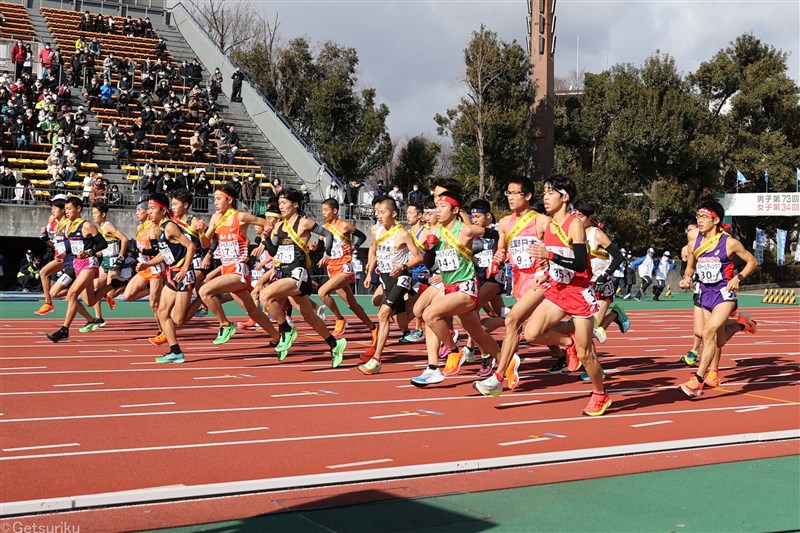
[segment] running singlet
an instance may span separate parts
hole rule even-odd
[[[724,233],[720,238],[716,246],[703,253],[697,258],[696,273],[699,282],[704,290],[726,285],[733,278],[734,270],[734,262],[728,256],[726,249],[728,234]],[[700,247],[703,239],[702,233],[697,238],[694,248],[696,250]]]
[[[569,215],[561,228],[561,238],[550,228],[557,223],[553,220],[547,225],[544,235],[544,244],[548,251],[569,258],[574,258],[574,253],[573,246],[568,237],[569,228],[572,223],[581,224],[573,215]],[[549,261],[549,267],[548,271],[551,281],[559,284],[576,286],[577,287],[588,287],[592,274],[592,270],[591,263],[587,264],[587,268],[582,272],[576,272],[559,265],[553,261]],[[561,240],[566,238],[568,242]],[[583,243],[579,246],[585,246]]]
[[[172,220],[166,219],[161,224],[158,239],[158,249],[165,263],[168,267],[179,266],[181,265],[186,255],[186,248],[179,243],[174,243],[170,242],[166,234],[166,227]]]
[[[218,245],[217,250],[220,255],[220,260],[223,266],[238,264],[246,264],[248,260],[248,249],[246,236],[242,234],[237,210],[228,209],[220,220],[224,223],[216,226],[215,231],[218,241]],[[225,225],[226,217],[231,221]],[[234,211],[229,215],[227,211]]]
[[[68,255],[76,256],[86,249],[90,247],[93,239],[84,237],[82,231],[83,225],[86,221],[81,218],[79,218],[74,221],[67,221],[67,222],[63,230],[67,240],[67,251]]]
[[[308,253],[303,249],[290,237],[288,232],[284,229],[286,224],[288,224],[288,220],[284,219],[283,223],[276,233],[278,244],[277,252],[273,258],[275,266],[285,271],[289,271],[295,268],[301,268],[306,269],[309,262]],[[292,227],[296,235],[299,228],[301,217],[298,215]]]
[[[139,251],[139,262],[142,263],[146,262],[152,259],[152,256],[146,255],[143,251],[150,249],[149,231],[153,224],[151,221],[147,220],[139,226],[135,235],[136,244]],[[157,275],[165,271],[165,267],[163,263],[158,263],[160,264],[149,267],[150,272]]]
[[[333,236],[333,243],[330,256],[329,266],[334,267],[340,266],[351,263],[352,259],[352,249],[350,237],[339,230],[334,221],[332,224],[325,224],[324,228],[331,232]]]
[[[381,224],[374,235],[377,242],[376,253],[376,257],[377,269],[379,273],[388,274],[396,267],[407,263],[411,254],[407,249],[397,250],[396,245],[396,240],[400,231],[393,228],[386,230]],[[381,236],[385,233],[395,231],[392,235],[385,239],[381,240]]]
[[[200,235],[196,229],[191,225],[194,219],[194,215],[189,215],[186,221],[181,220],[177,217],[173,217],[172,220],[180,229],[192,242],[195,246],[195,253],[192,259],[200,259],[201,263],[204,255],[204,251],[200,239]],[[197,267],[193,266],[196,269],[201,269],[202,267],[198,265]]]
[[[534,258],[529,254],[528,250],[531,244],[544,244],[538,237],[536,219],[539,217],[534,217],[531,222],[527,225],[516,235],[511,239],[507,246],[508,258],[513,271],[521,271],[527,273],[543,272],[546,269],[545,262]],[[517,223],[517,217],[515,213],[511,213],[506,228],[506,236],[510,233]]]
[[[493,259],[495,246],[495,239],[481,238],[483,245],[483,250],[474,255],[474,261],[476,266],[480,269],[484,269],[489,267]]]
[[[598,245],[595,241],[596,237],[597,229],[596,227],[590,227],[586,229],[587,241],[589,247],[591,271],[593,272],[592,281],[595,281],[599,275],[606,272],[611,262],[610,255],[604,250],[599,249]]]
[[[442,235],[443,226],[437,226],[436,236],[440,239],[435,252],[436,256],[436,262],[439,268],[442,279],[443,285],[453,285],[463,281],[474,280],[476,276],[475,266],[470,257],[466,257],[459,250],[452,246]],[[463,225],[462,220],[457,220],[451,233],[457,239]]]

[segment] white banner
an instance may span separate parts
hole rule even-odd
[[[787,234],[787,230],[777,229],[777,264],[782,267],[785,263],[785,249]]]
[[[741,194],[725,194],[720,200],[727,216],[763,216],[767,215],[778,216],[800,216],[800,193],[743,193]]]
[[[800,239],[796,244],[795,252],[794,257],[794,263],[800,263]]]
[[[756,229],[756,243],[754,253],[754,255],[759,265],[763,264],[764,258],[764,251],[766,243],[766,235],[764,231],[760,229]]]

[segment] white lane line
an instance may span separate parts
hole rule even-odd
[[[418,416],[420,413],[416,411],[410,412],[401,412],[403,413],[385,415],[371,416],[370,419],[384,419],[401,417],[414,416]]]
[[[520,440],[501,443],[498,443],[499,446],[508,446],[522,444],[531,443],[550,440],[549,438],[545,437],[534,437],[531,438]]]
[[[664,348],[655,348],[651,349],[647,349],[643,350],[645,352],[656,352],[665,351],[668,349]]]
[[[672,423],[672,421],[670,420],[661,420],[663,421],[659,421],[644,423],[631,425],[631,427],[636,428],[647,427],[651,426],[667,424]]]
[[[305,391],[303,392],[297,393],[275,394],[274,394],[270,396],[274,398],[283,397],[291,397],[302,396],[315,395],[319,395],[319,393],[315,391]]]
[[[532,404],[541,403],[541,401],[539,400],[530,400],[532,401],[528,401],[512,402],[499,404],[498,407],[514,406],[523,405],[528,405]]]
[[[213,376],[195,377],[192,379],[196,380],[200,380],[219,379],[227,379],[236,378],[239,376],[231,375],[223,375],[221,376]]]
[[[45,445],[24,447],[10,448],[5,448],[1,450],[4,452],[8,452],[23,451],[45,449],[60,448],[67,447],[71,447],[80,446],[80,443],[68,443],[64,444]]]
[[[341,368],[333,369],[329,369],[313,370],[312,372],[316,374],[317,373],[332,373],[339,372],[348,371],[353,367],[343,367]]]
[[[264,430],[268,430],[268,427],[255,427],[251,428],[247,428],[235,429],[223,430],[209,431],[206,433],[210,435],[219,434],[223,434],[243,432],[257,431]]]
[[[41,369],[45,369],[48,367],[46,366],[31,366],[29,367],[14,367],[4,368],[0,369],[0,372],[8,370],[22,370]]]
[[[161,402],[159,403],[137,404],[120,405],[121,408],[128,408],[145,407],[156,406],[175,405],[175,402]]]
[[[94,353],[115,353],[119,351],[115,349],[107,349],[105,350],[79,350],[78,353],[87,353],[85,354]]]
[[[395,387],[398,388],[414,388],[417,386],[411,385],[399,385]]]
[[[766,406],[757,406],[755,407],[740,409],[733,412],[739,413],[743,413],[756,411],[768,409],[768,407]]]
[[[765,377],[784,377],[791,376],[794,374],[790,373],[782,373],[778,374],[774,374],[768,375]]]
[[[104,385],[104,383],[102,382],[93,382],[89,383],[85,383],[63,384],[54,384],[53,387],[68,387],[87,386]]]
[[[365,461],[326,466],[326,468],[331,469],[337,469],[368,465],[384,463],[393,462],[393,460],[388,458],[383,458],[385,459],[380,459]]]

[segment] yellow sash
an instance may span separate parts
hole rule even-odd
[[[182,221],[177,217],[173,217],[172,220],[174,222],[182,229],[191,236],[197,239],[200,239],[200,235],[195,228],[192,227],[190,223]]]
[[[171,222],[175,222],[175,219],[169,218],[164,218],[159,225],[159,231],[162,231],[162,229],[167,223]],[[169,268],[182,267],[185,261],[186,256],[184,256],[178,261]],[[169,242],[167,238],[165,234],[166,241]],[[157,238],[160,238],[160,235],[157,235]]]
[[[330,224],[326,224],[325,227],[327,229],[334,235],[334,237],[348,245],[350,245],[351,241],[349,237],[342,232],[336,227],[335,222]]]
[[[506,234],[505,238],[506,248],[514,238],[526,227],[540,214],[536,212],[531,210],[519,219],[517,221],[509,233]]]
[[[56,233],[58,233],[65,228],[67,228],[65,235],[67,235],[75,231],[85,220],[85,219],[79,217],[77,220],[71,221],[65,218],[62,222],[60,222],[56,229]]]
[[[235,209],[229,208],[221,217],[215,225],[214,228],[215,232],[219,228],[226,224],[233,216],[238,214],[238,211]]]
[[[565,246],[572,248],[572,240],[568,236],[563,229],[555,220],[556,219],[551,219],[551,224],[553,233],[559,238]]]
[[[473,256],[472,250],[468,248],[463,244],[453,235],[451,231],[447,229],[444,225],[441,225],[441,235],[450,246],[455,249],[463,256],[469,260],[471,260]]]
[[[145,220],[137,230],[135,236],[136,240],[138,240],[138,238],[142,232],[149,228],[152,224],[153,223],[149,220]]]
[[[717,246],[724,232],[718,232],[714,237],[705,240],[701,242],[700,246],[693,251],[694,258],[699,258],[701,255]]]
[[[306,259],[306,268],[310,268],[311,264],[310,253],[307,245],[299,236],[293,228],[288,219],[284,218],[283,221],[283,225],[287,234],[294,244],[302,250],[305,255]]]
[[[415,246],[421,251],[425,250],[424,249],[424,245],[416,236],[415,232],[411,232],[409,227],[409,233]],[[421,227],[424,228],[424,226]]]
[[[107,232],[102,228],[98,228],[101,234],[105,239],[107,241],[111,242],[115,241],[119,241],[119,239],[114,234]],[[104,228],[107,223],[109,222],[105,222],[103,226]]]
[[[397,221],[394,226],[385,232],[379,237],[377,241],[377,245],[379,246],[396,234],[402,229],[402,225]]]
[[[608,260],[610,257],[609,253],[603,250],[595,249],[590,249],[590,254],[594,257],[604,260]]]

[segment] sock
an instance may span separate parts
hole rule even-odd
[[[332,350],[336,347],[336,339],[331,335],[329,335],[325,340],[325,341],[329,346]]]
[[[406,337],[404,336],[410,335],[410,330],[404,330],[402,333],[401,337]]]
[[[181,351],[179,345],[180,344],[170,345],[170,353],[174,354],[178,354],[182,352]]]
[[[460,351],[457,346],[450,350],[449,349],[449,353],[460,353]]]
[[[494,376],[497,378],[500,383],[502,383],[504,379],[504,375],[502,375],[498,372],[494,372]]]
[[[701,384],[704,383],[704,377],[697,374],[695,374],[696,377]]]
[[[429,364],[428,367],[429,370],[434,370],[438,369],[438,365],[434,364]]]
[[[288,322],[284,322],[279,324],[279,332],[284,333],[292,332],[291,331],[291,326],[289,326]]]

